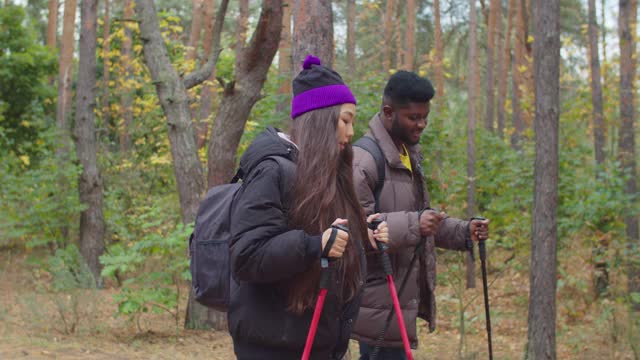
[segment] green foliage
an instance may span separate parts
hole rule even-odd
[[[52,100],[55,95],[53,87],[46,83],[47,77],[54,74],[56,70],[55,56],[45,47],[37,43],[37,39],[31,22],[26,19],[25,8],[15,5],[0,7],[0,148],[9,150],[20,155],[31,155],[30,145],[38,138],[39,134],[51,126],[51,122],[47,121],[47,115],[51,113]]]
[[[141,315],[148,312],[167,312],[175,318],[177,328],[180,315],[179,307],[180,293],[180,287],[186,280],[190,280],[189,261],[187,255],[187,236],[192,230],[192,226],[184,226],[177,221],[167,221],[166,208],[158,207],[150,207],[142,214],[130,220],[140,233],[140,238],[116,242],[110,246],[107,253],[100,258],[101,262],[104,266],[102,275],[108,278],[118,278],[126,276],[121,292],[113,297],[118,304],[118,314],[127,316],[131,319],[139,320]]]
[[[372,117],[380,110],[382,98],[382,90],[386,81],[385,75],[377,71],[371,71],[357,78],[352,77],[346,82],[357,99],[356,120],[354,130],[354,140],[358,139],[368,131],[368,124]]]
[[[48,258],[45,268],[53,278],[51,289],[56,292],[67,292],[78,288],[87,289],[95,288],[95,280],[92,273],[78,249],[75,245],[71,244],[64,248],[56,250],[55,255]]]
[[[55,131],[48,131],[41,134],[32,147],[32,151],[42,160],[32,164],[27,155],[18,156],[13,153],[0,152],[0,235],[0,245],[21,245],[31,248],[50,244],[65,245],[76,232],[80,212],[83,208],[79,201],[78,192],[75,186],[60,186],[60,184],[76,184],[81,169],[72,162],[61,163],[55,159],[53,149],[55,142]],[[73,229],[69,234],[69,229]]]

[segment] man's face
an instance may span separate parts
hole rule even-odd
[[[388,110],[385,105],[385,113],[387,116],[391,116],[392,121],[390,131],[393,138],[401,141],[408,145],[414,145],[419,143],[423,131],[427,124],[427,118],[430,111],[430,106],[429,101],[425,103],[410,103],[407,105],[400,107],[392,107],[390,105]]]

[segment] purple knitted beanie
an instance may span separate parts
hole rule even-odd
[[[303,64],[303,69],[292,82],[293,92],[293,97],[291,107],[291,116],[293,119],[302,114],[316,109],[334,106],[340,104],[349,103],[356,104],[355,98],[338,73],[326,67],[322,66],[320,60],[312,55],[308,55]]]

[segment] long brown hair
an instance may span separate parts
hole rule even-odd
[[[340,113],[340,105],[306,112],[293,120],[291,131],[291,139],[299,148],[291,209],[289,217],[291,228],[303,230],[309,234],[320,234],[331,225],[336,218],[348,219],[348,226],[350,230],[350,239],[341,259],[337,260],[337,275],[343,285],[336,293],[345,301],[352,299],[360,287],[362,278],[358,248],[367,240],[367,231],[364,213],[358,201],[354,188],[352,167],[353,153],[350,144],[340,151],[336,134]],[[289,291],[289,310],[299,313],[312,307],[319,286],[320,266],[319,261],[306,271],[295,276],[290,284]]]

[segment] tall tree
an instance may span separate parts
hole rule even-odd
[[[102,120],[104,124],[109,124],[110,103],[109,105],[110,88],[109,86],[111,65],[110,56],[110,20],[111,22],[110,13],[110,0],[105,0],[104,2],[103,33],[102,49],[103,57],[103,71],[102,86],[103,90],[101,106],[102,104]]]
[[[333,28],[333,18],[331,4],[331,0],[294,0],[293,20],[294,24],[294,28],[292,36],[292,74],[294,78],[297,75],[306,56],[312,54],[321,59],[324,66],[333,67],[334,55]]]
[[[509,0],[508,5],[506,28],[505,26],[504,36],[499,54],[498,69],[498,80],[497,95],[498,99],[497,118],[497,132],[501,139],[504,135],[504,130],[506,123],[506,108],[507,86],[509,65],[511,62],[511,34],[513,14],[516,5],[514,0]]]
[[[440,9],[440,0],[434,0],[433,5],[434,18],[435,48],[435,70],[436,90],[438,98],[443,99],[445,91],[444,86],[444,65],[443,61],[444,55],[444,48],[443,44],[442,33]]]
[[[356,24],[356,0],[347,0],[347,65],[349,69],[353,70],[357,69],[355,61],[356,35],[355,37],[356,31],[355,32]]]
[[[395,46],[394,51],[396,56],[395,60],[392,64],[392,67],[397,69],[404,65],[403,60],[406,50],[404,47],[405,45],[403,41],[405,35],[404,31],[400,31],[399,26],[393,26],[393,45]],[[394,23],[400,24],[403,22],[403,18],[404,2],[397,2],[396,5],[395,18]]]
[[[48,14],[47,37],[47,46],[52,50],[56,50],[57,30],[58,8],[58,0],[49,0],[48,7],[49,11]]]
[[[120,62],[120,68],[121,72],[119,81],[120,95],[120,114],[122,121],[119,125],[119,143],[121,152],[128,152],[132,144],[131,140],[130,129],[133,122],[133,115],[134,93],[129,80],[133,77],[132,70],[132,47],[134,7],[135,6],[132,0],[124,0],[123,20],[122,22],[124,29],[124,36],[122,43]]]
[[[223,96],[219,110],[214,121],[208,148],[208,187],[228,182],[234,171],[237,148],[247,120],[254,105],[260,98],[260,94],[279,44],[282,27],[282,0],[263,0],[260,17],[256,28],[249,43],[242,47],[236,55],[235,68],[235,79],[223,85]]]
[[[202,28],[204,4],[204,0],[192,0],[192,8],[191,27],[190,34],[188,42],[188,49],[185,57],[187,61],[196,59]]]
[[[625,193],[631,197],[637,196],[635,140],[635,109],[636,49],[635,43],[637,24],[638,5],[637,0],[619,0],[619,16],[618,20],[619,30],[620,68],[620,116],[621,120],[618,143],[620,166],[628,175],[625,185]],[[630,255],[628,281],[628,293],[640,293],[640,260],[638,254],[639,231],[638,226],[638,216],[633,214],[633,205],[625,210],[625,221],[628,249]],[[640,312],[640,303],[634,302],[634,309]]]
[[[204,179],[202,167],[197,155],[196,144],[193,135],[192,121],[187,90],[201,83],[210,77],[218,57],[217,48],[213,47],[206,63],[199,69],[181,78],[172,64],[161,32],[158,18],[153,0],[136,0],[136,8],[143,47],[144,58],[156,88],[160,102],[167,120],[168,133],[181,208],[183,223],[187,224],[194,221],[201,197],[205,189]],[[208,327],[206,309],[195,306],[191,292],[184,326],[191,327]],[[221,20],[226,12],[227,0],[223,0],[218,16]],[[205,311],[194,311],[198,309]]]
[[[105,226],[102,206],[103,202],[103,189],[101,176],[97,164],[97,145],[94,113],[96,102],[96,82],[97,4],[98,0],[82,0],[81,7],[81,18],[82,30],[80,34],[79,51],[79,64],[74,131],[77,156],[82,167],[82,172],[79,179],[79,193],[80,201],[87,207],[81,212],[80,223],[80,251],[93,275],[99,288],[102,287],[101,266],[99,258],[104,252],[105,246],[104,240]]]
[[[523,90],[526,88],[524,71],[525,73],[528,65],[526,59],[527,26],[526,19],[526,7],[525,0],[516,0],[515,25],[514,48],[514,57],[512,63],[512,120],[513,132],[511,136],[511,146],[515,149],[520,149],[522,137],[525,127],[525,122],[521,104],[524,94]]]
[[[291,88],[292,63],[291,52],[291,40],[292,0],[283,0],[283,20],[281,37],[278,52],[278,71],[281,83],[277,93],[284,98],[275,106],[278,112],[286,112],[290,104]]]
[[[485,128],[489,131],[494,131],[493,121],[494,123],[495,84],[495,79],[494,75],[495,63],[497,33],[499,32],[499,24],[501,24],[500,13],[501,15],[501,4],[500,0],[491,0],[490,3],[488,23],[488,31],[486,53],[487,53],[486,74],[486,101]]]
[[[75,41],[74,39],[75,27],[76,9],[77,5],[76,0],[66,0],[64,6],[63,34],[62,38],[59,65],[58,78],[57,124],[64,137],[69,130],[68,119],[71,112],[72,90],[73,66],[73,57]]]
[[[607,34],[605,10],[606,8],[606,0],[601,0],[601,27],[602,49],[602,57],[603,63],[606,63],[607,59],[606,46],[606,38]],[[606,78],[606,76],[603,77]]]
[[[57,43],[58,9],[59,4],[57,0],[49,0],[49,8],[47,30],[47,47],[53,51],[57,50]],[[49,77],[49,82],[52,86],[55,82],[54,76]]]
[[[237,54],[245,46],[248,27],[249,9],[249,0],[238,0],[239,6],[239,15],[237,19],[236,40],[236,45],[235,49]]]
[[[387,75],[391,68],[391,61],[393,45],[393,36],[394,32],[393,21],[394,16],[396,7],[396,0],[387,0],[384,15],[383,26],[384,30],[383,59],[383,71]]]
[[[416,11],[416,5],[415,0],[408,0],[406,3],[406,20],[405,25],[404,64],[404,68],[410,71],[414,69],[415,55],[415,33]]]
[[[169,139],[180,203],[182,219],[185,224],[193,222],[197,211],[201,196],[205,190],[202,166],[197,156],[189,107],[187,90],[201,83],[210,76],[214,64],[211,59],[198,70],[181,78],[171,63],[165,43],[161,33],[158,18],[153,0],[136,0],[135,10],[139,21],[140,35],[143,45],[144,59],[156,88],[159,99],[166,118]]]
[[[196,65],[199,46],[202,29],[203,18],[205,15],[203,14],[204,6],[204,0],[192,0],[191,17],[191,25],[185,58],[186,62],[193,62],[194,67]],[[192,104],[190,108],[193,120],[195,118],[195,129],[194,136],[196,140],[196,144],[198,145],[198,139],[200,134],[199,127],[201,123],[198,118],[198,107]],[[191,96],[195,95],[193,90],[190,95]]]
[[[598,43],[598,27],[596,17],[595,0],[588,0],[588,29],[589,43],[591,86],[594,141],[595,156],[596,162],[598,166],[604,166],[605,155],[606,131],[603,114],[603,101]]]
[[[204,41],[205,41],[204,48],[205,54],[207,54],[206,63],[211,64],[211,71],[207,78],[212,81],[215,76],[215,66],[221,50],[220,43],[225,15],[227,11],[229,0],[222,0],[214,20],[213,16],[215,3],[213,0],[207,3],[206,19],[208,23]],[[227,326],[225,313],[206,308],[195,301],[194,294],[192,290],[189,295],[185,320],[185,327],[190,328],[210,328],[218,330],[224,330]],[[210,85],[205,82],[201,90],[201,114],[196,126],[198,134],[197,139],[197,148],[199,149],[205,145],[211,108],[212,98],[215,90]],[[202,79],[206,78],[207,74],[202,74]]]
[[[187,89],[196,85],[195,81],[191,86],[186,85],[187,80],[180,77],[171,63],[165,43],[161,33],[159,22],[153,0],[136,0],[135,8],[139,22],[140,35],[143,45],[143,51],[145,62],[148,67],[166,118],[170,145],[174,168],[174,175],[177,183],[183,223],[187,224],[194,221],[202,193],[205,189],[203,172],[202,167],[197,155],[196,146],[194,138]],[[192,324],[201,319],[194,319],[188,317],[195,314],[187,312],[186,324]],[[211,68],[207,71],[204,78],[210,76]],[[187,76],[193,83],[193,73]],[[206,317],[206,310],[199,314]],[[188,302],[193,303],[191,296]]]
[[[467,114],[468,118],[467,133],[467,204],[466,213],[468,217],[474,216],[476,211],[475,198],[475,192],[476,188],[475,179],[475,134],[477,119],[477,110],[478,86],[476,82],[477,77],[475,75],[478,71],[478,66],[477,57],[478,53],[477,44],[477,25],[476,0],[469,0],[469,38],[468,61],[468,73],[467,77],[468,89],[468,103]],[[475,270],[471,255],[470,253],[467,257],[467,288],[475,288]]]
[[[209,60],[209,56],[214,56],[213,60],[216,64],[221,50],[220,43],[222,29],[224,18],[228,5],[228,0],[222,0],[218,12],[215,12],[216,0],[207,0],[205,4],[205,36],[203,42],[203,53],[208,57],[204,60]],[[204,82],[201,89],[200,98],[200,111],[199,118],[196,125],[197,129],[197,148],[200,149],[206,145],[208,133],[213,100],[216,94],[216,89],[211,85],[215,79],[216,75],[216,67],[214,66],[208,81]]]
[[[556,316],[557,260],[557,216],[558,194],[558,142],[560,102],[559,95],[560,39],[559,0],[534,1],[534,36],[535,106],[535,118],[534,122],[535,138],[534,200],[532,218],[532,238],[529,305],[528,314],[528,338],[526,359],[556,359],[555,325]]]

